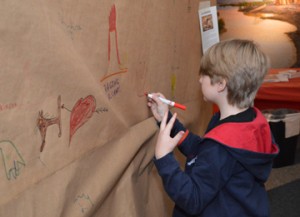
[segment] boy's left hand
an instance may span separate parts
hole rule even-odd
[[[157,159],[161,158],[167,154],[173,151],[174,149],[177,145],[184,133],[183,131],[180,131],[174,138],[170,137],[170,133],[176,119],[177,114],[175,113],[172,117],[168,123],[166,123],[167,121],[168,113],[166,112],[163,118],[160,126],[160,130],[157,141],[155,151],[155,158]]]

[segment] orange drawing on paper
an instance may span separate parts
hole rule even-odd
[[[42,152],[46,143],[46,138],[47,128],[52,125],[56,124],[59,128],[58,137],[61,137],[61,100],[61,96],[58,96],[57,103],[57,116],[53,118],[48,118],[44,116],[43,111],[43,110],[40,111],[38,117],[37,121],[37,125],[41,135],[42,139],[42,143],[40,148],[40,152]]]
[[[148,66],[146,61],[139,61],[139,65],[138,63],[136,67],[135,66],[136,70],[136,81],[138,81],[136,85],[137,89],[137,96],[140,97],[145,97],[145,92],[151,91],[150,90],[149,84],[146,84],[147,78],[146,80],[146,76],[148,71]]]
[[[115,5],[113,5],[110,12],[109,19],[109,23],[108,42],[108,59],[109,67],[108,71],[105,76],[100,79],[101,82],[108,78],[109,77],[117,75],[122,73],[126,73],[128,69],[126,68],[122,68],[122,65],[120,60],[118,44],[116,21],[116,9]],[[115,40],[111,40],[111,37],[114,37]],[[117,68],[113,68],[117,66]],[[116,49],[111,49],[114,48]]]

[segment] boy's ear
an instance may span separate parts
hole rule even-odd
[[[225,90],[227,83],[225,79],[221,79],[223,80],[217,82],[217,88],[218,92],[223,92]]]

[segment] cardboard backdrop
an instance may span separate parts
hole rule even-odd
[[[182,111],[175,109],[183,123],[192,130],[202,133],[210,114],[210,105],[203,102],[198,81],[198,73],[201,47],[198,14],[199,1],[185,0],[125,0],[108,1],[90,0],[86,1],[70,0],[10,0],[1,2],[0,10],[0,53],[1,71],[0,88],[0,216],[11,217],[73,217],[92,216],[139,217],[168,216],[172,205],[162,189],[162,185],[152,161],[158,128],[146,104],[145,91],[162,92],[167,97],[186,105],[187,111]]]

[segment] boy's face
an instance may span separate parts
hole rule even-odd
[[[218,93],[217,86],[218,85],[212,84],[211,79],[208,75],[200,75],[200,77],[199,82],[200,82],[203,95],[204,100],[207,101],[211,102],[215,102]]]

